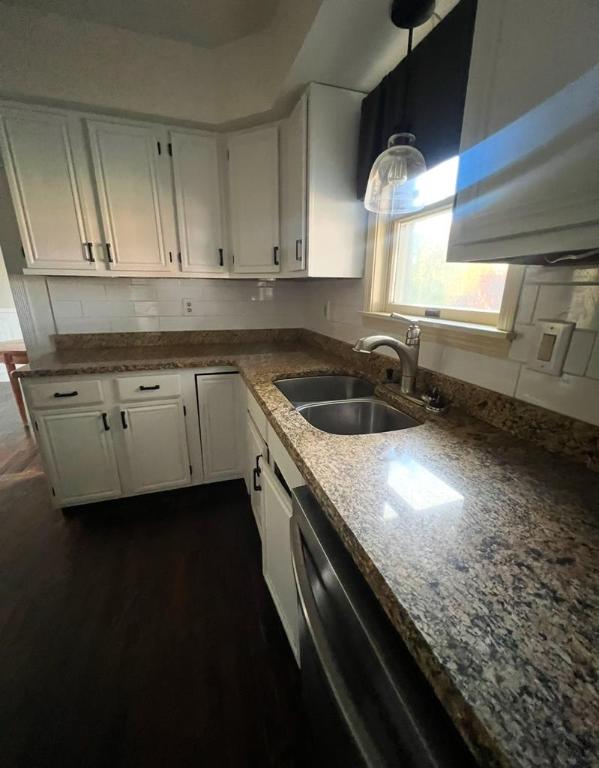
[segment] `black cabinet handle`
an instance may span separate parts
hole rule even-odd
[[[260,485],[258,485],[257,479],[259,476],[259,472],[260,471],[255,468],[253,470],[253,487],[255,491],[260,491],[262,490]]]
[[[158,384],[149,386],[140,385],[140,388],[139,386],[140,391],[154,391],[160,389],[160,386],[161,385]]]
[[[273,250],[273,258],[274,264],[278,266],[280,262],[279,261],[279,247],[274,245]]]
[[[106,244],[107,260],[109,263],[113,263],[113,258],[111,254],[111,244],[107,242]]]
[[[261,475],[261,469],[259,463],[260,459],[262,458],[262,454],[260,454],[256,456],[255,463],[255,471],[258,477],[262,476]]]
[[[296,261],[300,261],[302,260],[301,249],[302,239],[296,239],[295,244],[295,255]]]
[[[126,419],[126,412],[124,411],[120,411],[121,421],[123,429],[127,429],[128,425]]]
[[[55,392],[54,395],[55,398],[73,397],[78,395],[78,391],[74,390],[76,391],[62,393],[60,392]]]
[[[224,250],[223,248],[219,248],[218,250],[219,258],[219,264],[221,267],[224,266]]]
[[[110,427],[108,421],[107,413],[103,412],[102,414],[102,418],[105,431],[109,431]]]
[[[92,243],[90,242],[85,242],[84,244],[87,250],[88,256],[87,260],[90,262],[95,262],[95,259],[93,255],[92,247]]]

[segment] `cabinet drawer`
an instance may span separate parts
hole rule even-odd
[[[118,401],[130,401],[151,400],[176,397],[180,396],[181,392],[180,375],[150,375],[118,378],[115,380],[117,396]]]
[[[247,391],[247,409],[256,427],[264,440],[267,441],[267,418],[248,388]]]
[[[102,387],[100,380],[86,380],[77,379],[61,381],[26,385],[26,394],[29,405],[33,408],[41,408],[90,405],[103,403],[104,399]]]

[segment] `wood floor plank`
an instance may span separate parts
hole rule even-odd
[[[259,540],[242,482],[237,481],[97,504],[63,513],[51,509],[47,484],[42,474],[25,473],[17,480],[0,485],[0,750],[2,765],[17,768],[91,768],[144,766],[293,767],[302,764],[304,718],[300,699],[299,674],[261,573]]]

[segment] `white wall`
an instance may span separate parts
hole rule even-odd
[[[124,278],[114,279],[63,277],[48,277],[47,282],[51,308],[57,333],[236,329],[247,328],[300,327],[304,321],[306,296],[305,284],[295,281],[259,282],[254,280],[162,279]],[[188,313],[185,307],[185,300],[192,300],[192,312]]]
[[[2,253],[0,249],[0,341],[18,339],[22,338],[19,322]],[[0,381],[4,382],[8,381],[8,375],[4,365],[0,365]]]
[[[503,359],[478,354],[431,342],[422,342],[420,360],[423,367],[595,424],[599,426],[599,268],[579,269],[528,267],[519,306],[516,326],[519,336],[511,345],[509,358]],[[311,283],[309,289],[312,308],[306,319],[311,329],[351,343],[361,336],[377,333],[389,334],[388,328],[378,329],[371,324],[363,324],[361,317],[363,285],[361,280],[324,280]],[[576,321],[577,325],[566,361],[564,374],[559,378],[527,369],[526,362],[533,349],[535,338],[535,322],[539,319],[560,319]],[[329,320],[324,315],[324,306],[329,301]],[[392,351],[380,350],[392,356]]]
[[[321,0],[281,0],[274,20],[269,28],[220,47],[208,49],[93,22],[88,22],[0,2],[0,94],[9,98],[57,101],[63,103],[192,122],[208,126],[242,119],[271,109],[284,79],[313,21]]]

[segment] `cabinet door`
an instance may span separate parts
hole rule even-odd
[[[178,131],[170,131],[175,189],[177,227],[182,270],[189,272],[225,272],[222,224],[218,145],[217,137]]]
[[[168,271],[170,264],[165,243],[163,215],[168,210],[163,189],[164,168],[159,167],[159,161],[168,163],[168,157],[164,157],[164,148],[158,149],[159,136],[154,129],[109,122],[88,121],[94,169],[99,198],[106,249],[106,257],[112,270],[147,271]]]
[[[34,268],[95,270],[94,255],[85,245],[91,239],[81,189],[81,179],[77,174],[73,146],[73,133],[76,129],[66,116],[58,114],[4,108],[0,117],[0,142],[23,247],[28,266]]]
[[[482,0],[478,4],[462,134],[457,198],[453,218],[448,257],[449,261],[481,261],[595,248],[599,242],[599,128],[599,68],[597,64],[597,31],[599,27],[599,4],[593,0],[531,0],[525,4],[515,0]]]
[[[241,427],[239,374],[217,374],[213,375],[198,375],[196,379],[205,480],[214,481],[240,477],[242,473],[243,451],[243,436]]]
[[[263,523],[263,487],[261,482],[262,468],[266,463],[265,458],[266,448],[263,440],[249,415],[247,418],[247,445],[248,455],[247,455],[250,485],[250,502],[259,533],[262,537]]]
[[[34,412],[34,422],[39,430],[41,450],[58,503],[64,506],[115,497],[121,494],[120,482],[111,438],[113,425],[109,421],[108,415],[99,410],[77,411]]]
[[[120,408],[120,425],[124,441],[124,464],[127,470],[127,490],[131,493],[143,493],[190,484],[190,469],[183,408],[181,399],[165,401]]]
[[[292,565],[290,537],[290,522],[292,511],[291,500],[282,488],[269,466],[264,465],[261,478],[264,499],[263,534],[263,573],[292,648],[297,657],[298,641],[298,628],[297,597]]]
[[[235,273],[271,273],[280,271],[279,232],[278,127],[269,127],[258,130],[230,136],[228,140],[228,167],[233,261],[232,268]]]
[[[288,119],[281,125],[281,257],[284,273],[305,270],[306,238],[305,226],[306,218],[306,197],[307,193],[306,182],[307,134],[307,96],[303,95]]]

